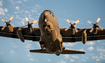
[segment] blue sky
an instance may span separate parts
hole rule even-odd
[[[0,0],[0,19],[3,18],[3,19],[8,21],[11,16],[14,16],[14,18],[11,22],[12,25],[21,27],[22,26],[27,24],[25,17],[28,17],[30,22],[32,22],[39,19],[40,14],[46,9],[50,10],[55,14],[58,19],[59,23],[59,27],[62,28],[66,28],[70,26],[66,21],[66,19],[69,19],[72,23],[79,19],[80,21],[76,26],[76,28],[92,28],[92,25],[88,23],[87,24],[87,20],[89,20],[94,23],[95,23],[98,17],[101,18],[100,22],[97,24],[100,26],[104,28],[105,28],[105,24],[104,26],[105,20],[105,1],[103,0]],[[27,40],[23,43],[18,39],[8,38],[4,37],[0,37],[0,63],[36,63],[72,63],[94,63],[92,62],[99,63],[105,63],[105,40],[87,41],[87,43],[85,45],[81,43],[83,42],[69,43],[64,43],[65,48],[68,49],[81,50],[87,52],[84,54],[77,54],[63,55],[57,56],[54,54],[49,54],[31,53],[28,51],[31,49],[40,49],[39,43],[36,40],[35,42]],[[0,26],[4,26],[5,24],[4,22],[0,21]],[[34,27],[38,27],[38,24],[36,24],[32,26]]]

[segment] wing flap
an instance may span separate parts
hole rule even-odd
[[[65,49],[60,53],[63,54],[85,54],[85,52],[83,51],[71,50]]]

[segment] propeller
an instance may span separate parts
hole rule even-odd
[[[92,22],[88,21],[87,22],[91,24],[93,24],[93,28],[89,31],[92,32],[94,31],[92,30],[96,30],[97,26],[100,30],[103,30],[103,28],[97,25],[98,23],[101,19],[99,17],[94,25]]]
[[[28,24],[29,25],[25,25],[29,27],[33,24],[35,24],[39,21],[35,21],[31,23],[29,23],[29,19],[27,17],[25,18]]]
[[[25,18],[28,24],[29,25],[25,25],[28,26],[29,30],[30,28],[30,34],[32,31],[32,24],[35,24],[39,21],[34,21],[31,23],[29,23],[29,19],[27,17]]]
[[[13,31],[13,26],[10,24],[11,20],[15,17],[11,16],[11,18],[7,21],[6,21],[3,19],[0,20],[6,23],[6,27],[5,25],[2,29],[3,31],[7,26],[9,29],[9,31]]]
[[[71,24],[72,23],[68,20],[70,19],[66,19],[66,21],[70,24],[72,25],[64,30],[67,31],[69,29],[74,29],[77,34],[78,30],[73,26],[80,22],[80,20],[77,20],[75,23]]]

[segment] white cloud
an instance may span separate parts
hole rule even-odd
[[[18,10],[19,10],[19,6],[14,7]]]
[[[9,0],[13,5],[14,5],[22,3],[22,1],[21,1]]]
[[[49,61],[51,61],[51,59],[46,60]]]
[[[8,12],[7,8],[3,9],[4,8],[0,8],[0,15],[5,15],[5,12]]]
[[[11,53],[15,53],[17,52],[14,52],[12,49]]]
[[[63,55],[66,57],[64,58],[69,58],[69,55],[67,54]]]
[[[4,52],[0,50],[0,54],[4,53]]]
[[[36,59],[34,60],[38,62],[38,60]]]
[[[96,59],[96,61],[99,61],[99,59]]]
[[[65,43],[62,45],[66,46],[70,46],[72,47],[77,44],[75,43]]]
[[[78,59],[79,57],[75,55],[74,55],[71,57]]]
[[[87,49],[91,51],[94,49],[94,48],[92,46]]]
[[[35,9],[38,9],[43,6],[38,5],[35,5]]]
[[[29,13],[29,11],[25,11],[25,13]]]
[[[2,1],[0,1],[0,6],[2,6]]]
[[[105,49],[97,48],[97,51],[105,51]]]
[[[18,4],[22,3],[22,1],[18,1],[15,3],[19,3]]]
[[[28,43],[25,47],[26,48],[30,48],[31,46],[32,45]]]
[[[86,45],[95,45],[95,42],[87,42]]]
[[[27,56],[32,56],[29,54],[27,54]]]
[[[99,58],[96,56],[91,57],[94,59]]]
[[[85,59],[81,59],[81,61],[87,61]]]
[[[76,61],[72,59],[69,61],[73,62]]]
[[[7,7],[6,9],[5,7],[4,12],[8,12]]]
[[[66,63],[66,62],[61,60],[60,63]]]
[[[31,58],[29,59],[32,61],[35,59]]]
[[[29,0],[24,0],[22,1],[27,2]]]
[[[86,51],[82,48],[78,50],[82,51]]]

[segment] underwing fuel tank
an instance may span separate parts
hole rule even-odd
[[[82,43],[85,44],[87,40],[87,34],[85,29],[82,33]]]
[[[24,42],[24,38],[22,32],[23,31],[19,28],[17,31],[17,34],[19,38],[22,42]]]

